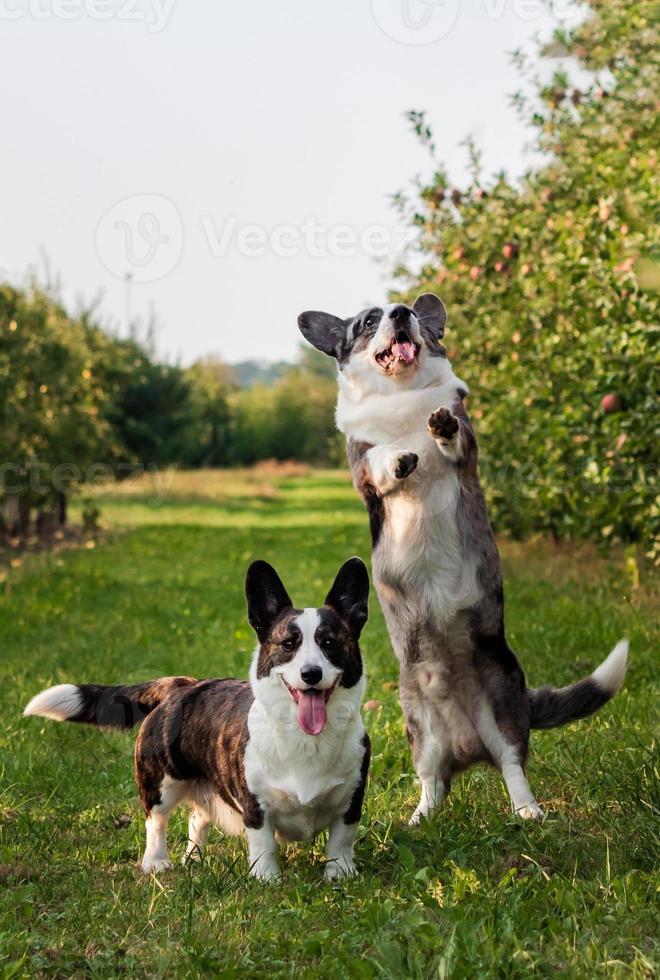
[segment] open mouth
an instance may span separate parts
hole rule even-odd
[[[290,686],[282,676],[282,681],[297,705],[297,719],[299,726],[307,735],[318,735],[324,728],[327,721],[327,702],[337,686],[339,676],[331,686],[325,690],[312,687],[305,689],[297,689]]]
[[[378,365],[385,371],[391,371],[400,365],[409,366],[415,362],[420,348],[414,341],[406,329],[399,329],[388,348],[376,354],[375,359]]]

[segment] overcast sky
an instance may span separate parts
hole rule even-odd
[[[519,82],[508,53],[551,27],[539,0],[232,0],[0,0],[1,157],[0,276],[19,283],[29,266],[39,266],[42,248],[62,280],[66,301],[103,294],[102,313],[123,329],[130,315],[145,318],[152,304],[159,318],[159,351],[188,363],[204,352],[220,353],[225,359],[294,357],[298,341],[295,316],[305,308],[321,308],[345,315],[385,297],[391,265],[405,235],[388,197],[429,170],[429,158],[410,133],[403,113],[410,108],[427,109],[440,153],[457,181],[465,172],[464,136],[471,133],[484,149],[486,169],[523,169],[526,133],[508,103]],[[385,250],[393,260],[374,259]]]

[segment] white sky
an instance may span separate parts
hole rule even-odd
[[[2,94],[0,224],[0,275],[18,283],[30,266],[39,266],[42,248],[61,277],[67,302],[103,292],[102,314],[124,328],[127,320],[127,289],[121,275],[133,271],[129,310],[144,318],[153,304],[161,324],[158,349],[187,363],[202,353],[217,352],[227,359],[293,357],[299,340],[295,316],[305,308],[320,308],[346,315],[384,298],[390,262],[377,262],[359,242],[365,230],[382,225],[396,244],[402,235],[388,197],[429,170],[429,158],[410,133],[403,112],[426,108],[441,156],[457,181],[465,172],[464,136],[471,133],[483,147],[486,170],[522,170],[525,134],[508,102],[520,82],[508,53],[551,27],[537,0],[246,0],[0,0],[0,90]]]

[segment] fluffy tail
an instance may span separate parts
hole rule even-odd
[[[196,683],[196,679],[184,676],[163,678],[131,686],[115,686],[62,684],[41,691],[29,702],[23,712],[25,716],[35,715],[59,721],[70,721],[120,729],[127,729],[141,723],[146,716],[177,688],[186,687]]]
[[[597,711],[615,695],[621,686],[627,669],[629,643],[627,639],[621,639],[604,662],[600,664],[590,676],[563,688],[546,687],[528,690],[531,718],[531,727],[540,729],[557,727],[588,716]]]

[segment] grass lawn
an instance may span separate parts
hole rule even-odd
[[[116,530],[93,547],[35,556],[4,572],[0,592],[3,680],[0,690],[0,967],[6,976],[174,976],[407,977],[652,976],[658,826],[654,740],[657,657],[650,580],[636,584],[621,554],[600,560],[588,548],[504,545],[508,633],[532,684],[572,682],[601,661],[622,634],[631,636],[631,667],[623,692],[596,717],[563,730],[534,734],[529,782],[548,813],[542,825],[523,824],[510,815],[502,782],[495,772],[477,768],[457,782],[442,812],[416,832],[405,826],[417,797],[396,692],[397,669],[375,596],[362,644],[369,676],[367,695],[383,705],[365,715],[375,750],[363,824],[358,840],[359,878],[334,886],[322,883],[322,843],[286,847],[281,884],[268,886],[246,879],[245,844],[212,831],[203,865],[176,868],[160,880],[142,878],[135,865],[143,845],[143,826],[132,776],[132,736],[20,717],[23,705],[42,687],[60,682],[131,682],[173,673],[246,677],[254,640],[245,618],[243,579],[247,562],[259,556],[274,562],[296,602],[314,606],[322,600],[340,563],[351,554],[369,555],[367,518],[344,473],[264,472],[179,475],[159,494],[149,481],[98,496],[105,523]],[[185,843],[185,813],[178,810],[170,824],[171,854],[178,859]]]

